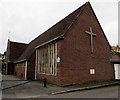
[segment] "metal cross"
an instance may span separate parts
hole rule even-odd
[[[95,36],[97,35],[92,32],[92,28],[90,26],[90,33],[89,31],[85,31],[85,33],[89,34],[91,38],[91,53],[93,53],[93,36]]]

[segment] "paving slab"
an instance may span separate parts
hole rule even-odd
[[[15,76],[11,75],[2,75],[2,81],[1,86],[2,84],[1,89],[6,89],[7,88],[16,86],[21,84],[28,83],[30,81],[23,80]]]

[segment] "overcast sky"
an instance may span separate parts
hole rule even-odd
[[[45,31],[53,25],[65,17],[79,7],[84,4],[87,0],[0,0],[0,45],[0,53],[3,53],[6,49],[8,38],[10,38],[11,41],[19,42],[28,43],[35,38]],[[100,0],[89,0],[98,19],[108,40],[111,45],[117,45],[118,43],[118,1],[112,0],[108,0],[104,1]],[[9,32],[10,32],[10,36],[9,37]]]

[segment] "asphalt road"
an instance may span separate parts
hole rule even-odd
[[[55,95],[49,96],[38,96],[38,98],[118,98],[118,88],[120,88],[120,87],[116,86],[117,87],[109,87],[97,89],[90,90],[80,91],[68,93]]]
[[[31,95],[28,95],[27,91],[23,93],[22,93],[21,89],[20,91],[18,90],[19,92],[17,94],[12,91],[11,89],[6,91],[6,94],[4,90],[3,94],[3,98],[7,98],[5,97],[12,98],[118,98],[118,88],[120,87],[116,86],[113,86],[115,87],[107,87],[95,89],[89,90],[80,91],[67,93],[54,95],[43,94],[36,92],[39,90],[35,91],[31,91]]]

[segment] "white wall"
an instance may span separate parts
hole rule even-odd
[[[115,74],[115,79],[120,79],[120,64],[114,64]]]
[[[118,66],[118,79],[120,79],[120,63]]]

